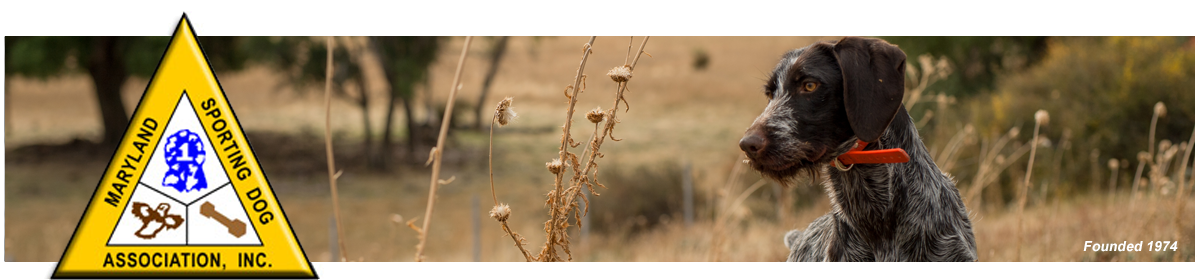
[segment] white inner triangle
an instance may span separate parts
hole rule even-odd
[[[196,111],[188,95],[184,92],[164,130],[134,191],[109,240],[109,245],[262,245],[253,224],[234,189],[198,116],[201,112]],[[160,226],[160,222],[147,216],[165,217],[167,226]],[[174,150],[172,157],[174,165],[168,164],[168,152],[170,148]],[[173,215],[183,219],[182,224],[175,226]],[[206,204],[211,205],[211,211],[205,210]]]
[[[177,105],[158,142],[143,175],[140,181],[185,204],[191,204],[199,198],[204,196],[230,181],[224,170],[204,128],[197,117],[198,113],[194,109],[186,93],[184,93]],[[195,184],[196,177],[167,176],[171,170],[166,157],[167,150],[172,148],[183,153],[175,155],[175,160],[182,162],[201,162],[199,170],[203,172],[206,184],[181,191],[169,186],[170,183]],[[169,143],[172,138],[181,139],[178,135],[185,130],[198,137],[204,153],[197,153],[195,147],[177,147],[192,144],[194,142]],[[186,165],[181,164],[175,167],[182,169],[189,169]],[[176,147],[169,146],[174,143]]]

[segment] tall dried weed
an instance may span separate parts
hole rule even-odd
[[[569,150],[582,144],[575,141],[570,132],[579,95],[586,90],[586,77],[583,73],[596,38],[593,35],[583,47],[583,54],[572,85],[566,87],[563,94],[568,100],[566,119],[562,127],[561,143],[556,157],[546,164],[547,170],[555,176],[554,189],[546,194],[549,219],[544,224],[546,240],[541,251],[535,256],[525,248],[524,238],[511,231],[507,223],[511,210],[507,205],[499,203],[495,198],[494,181],[491,186],[495,205],[490,215],[499,222],[507,235],[513,238],[515,245],[528,261],[572,261],[568,230],[571,225],[568,220],[574,216],[576,228],[582,226],[582,216],[587,214],[589,205],[588,198],[582,191],[586,188],[590,194],[598,196],[595,187],[607,188],[596,180],[599,166],[596,160],[604,156],[599,150],[606,139],[621,141],[614,134],[615,125],[621,121],[617,116],[622,102],[626,111],[630,108],[624,96],[628,88],[628,83],[633,77],[633,72],[644,50],[649,37],[645,37],[631,62],[627,51],[624,65],[615,67],[606,74],[617,84],[612,107],[606,111],[598,107],[586,114],[587,120],[595,126],[587,144],[583,149],[581,156]],[[506,99],[498,105],[493,120],[494,124],[501,121],[512,99]],[[489,177],[491,174],[491,136],[489,136]],[[570,178],[565,177],[569,170],[572,174]],[[628,49],[632,50],[632,36]],[[566,255],[565,259],[560,255],[560,251]]]
[[[424,252],[430,225],[438,185],[448,184],[454,180],[454,177],[444,180],[439,178],[442,160],[442,152],[445,146],[445,141],[453,111],[455,98],[458,91],[461,87],[460,82],[463,68],[465,64],[466,56],[472,41],[472,37],[468,36],[465,40],[459,59],[445,109],[444,114],[438,136],[436,147],[431,150],[429,160],[425,163],[428,165],[432,163],[432,171],[430,183],[430,190],[427,202],[426,210],[422,227],[416,228],[410,221],[409,226],[414,228],[418,232],[419,238],[419,242],[416,248],[415,261],[419,262],[424,260]]]

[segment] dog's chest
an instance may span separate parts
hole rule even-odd
[[[904,250],[901,245],[919,243],[927,237],[917,231],[922,228],[921,222],[929,220],[924,218],[906,219],[901,217],[922,217],[935,214],[919,210],[919,206],[931,199],[928,191],[913,191],[920,189],[938,189],[937,182],[942,182],[946,178],[926,178],[916,181],[928,183],[920,186],[914,186],[914,180],[903,176],[913,176],[912,172],[905,172],[905,166],[899,164],[885,165],[858,165],[848,172],[829,170],[828,190],[834,192],[831,196],[834,204],[834,216],[840,225],[837,227],[840,247],[845,248],[834,258],[849,261],[921,261],[927,259],[923,252]]]

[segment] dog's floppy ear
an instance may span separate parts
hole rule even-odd
[[[870,142],[877,141],[896,115],[901,105],[904,92],[904,84],[906,55],[900,48],[883,40],[857,37],[846,37],[837,42],[834,48],[834,53],[842,72],[844,91],[843,96],[847,116],[852,129],[859,140]]]

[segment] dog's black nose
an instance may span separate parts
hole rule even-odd
[[[740,140],[739,145],[742,150],[747,153],[748,156],[756,156],[766,147],[767,141],[763,135],[756,131],[752,131],[754,132],[749,132]]]

